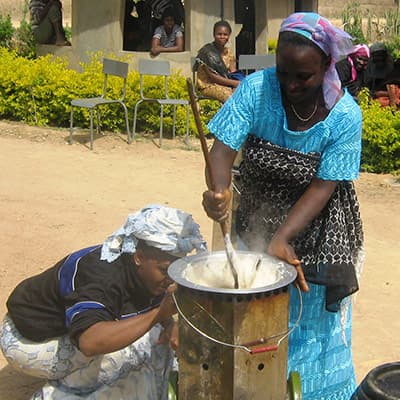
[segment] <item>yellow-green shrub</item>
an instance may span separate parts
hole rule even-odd
[[[400,113],[396,110],[390,107],[382,107],[378,101],[370,99],[368,90],[363,90],[359,96],[359,100],[363,115],[363,135],[362,139],[363,143],[361,166],[362,170],[369,172],[382,173],[387,173],[400,171]]]
[[[0,118],[23,121],[29,124],[44,125],[63,127],[69,127],[70,105],[71,99],[99,96],[103,89],[103,80],[101,54],[94,54],[90,63],[81,65],[82,73],[67,68],[67,62],[59,58],[55,58],[50,55],[31,60],[18,56],[16,53],[0,47]],[[159,107],[153,103],[144,103],[139,106],[137,131],[152,132],[159,130]],[[125,118],[120,106],[116,105],[101,108],[101,124],[103,129],[125,131]],[[128,77],[126,102],[129,112],[130,126],[132,122],[134,104],[139,98],[139,75],[137,71],[130,71]],[[188,99],[188,95],[185,78],[177,71],[169,78],[169,97],[184,98]],[[86,128],[90,125],[87,111],[81,108],[74,108],[74,125]],[[149,78],[145,81],[150,94],[161,97],[163,78]],[[186,131],[186,116],[184,107],[177,107],[176,131],[177,135],[184,135]],[[209,120],[219,107],[214,102],[202,103],[202,117],[203,123]],[[119,79],[109,78],[109,91],[110,97],[119,97],[122,83]],[[172,111],[171,107],[165,107],[164,127],[166,131],[172,129]],[[197,132],[192,115],[190,121],[190,129],[192,133]]]

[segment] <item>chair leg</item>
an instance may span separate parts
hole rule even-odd
[[[164,112],[163,105],[161,105],[160,114],[160,124],[159,139],[159,143],[161,149],[162,144],[163,126],[163,120]]]
[[[99,134],[101,133],[101,127],[100,112],[98,107],[96,107],[96,114],[97,128],[96,130],[98,135]]]
[[[90,148],[92,151],[93,147],[93,109],[91,109],[89,110],[90,120]]]
[[[134,111],[133,126],[132,131],[132,135],[129,142],[130,144],[132,140],[134,140],[136,132],[136,127],[137,115],[138,107],[141,102],[140,99],[135,105]]]
[[[189,105],[186,105],[186,129],[185,144],[189,145],[189,120],[190,114]]]
[[[128,116],[128,112],[127,108],[125,104],[121,102],[120,104],[121,104],[124,110],[125,116],[126,127],[128,140],[128,142],[129,144],[131,140],[130,135],[129,123]]]
[[[69,140],[69,144],[72,145],[73,126],[73,107],[71,104],[70,109],[70,131]]]
[[[172,136],[174,140],[175,138],[175,132],[176,116],[176,105],[174,105],[173,108],[173,129]]]

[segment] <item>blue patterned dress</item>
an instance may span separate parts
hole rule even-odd
[[[317,177],[325,180],[350,181],[358,177],[360,163],[362,119],[361,112],[358,106],[347,92],[330,111],[326,118],[305,131],[290,131],[287,126],[287,121],[275,68],[272,68],[252,74],[241,83],[233,95],[210,122],[208,128],[218,140],[235,150],[239,150],[251,135],[265,140],[272,144],[302,153],[320,153],[320,160],[316,173]],[[299,325],[289,338],[288,371],[298,371],[301,376],[303,395],[303,400],[349,400],[356,387],[351,351],[351,308],[349,298],[345,298],[341,306],[348,304],[347,313],[326,311],[326,286],[309,283],[310,293],[303,293],[303,314]],[[290,327],[294,323],[298,315],[300,305],[297,290],[291,288]]]

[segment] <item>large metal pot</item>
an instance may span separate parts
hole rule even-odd
[[[169,276],[180,285],[193,290],[210,293],[210,294],[231,295],[238,296],[265,293],[276,293],[287,286],[296,279],[297,274],[294,267],[278,259],[262,253],[246,251],[236,251],[239,261],[245,259],[247,264],[251,267],[260,262],[259,272],[263,272],[269,269],[271,273],[275,275],[276,279],[266,285],[254,287],[237,289],[233,288],[217,286],[210,286],[203,283],[198,283],[188,275],[188,270],[192,270],[198,269],[200,274],[209,272],[211,268],[223,268],[226,262],[226,255],[224,251],[217,251],[208,253],[201,253],[191,256],[184,257],[172,263],[168,270]]]

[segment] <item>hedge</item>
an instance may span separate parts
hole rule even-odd
[[[65,60],[50,55],[33,59],[29,59],[19,56],[14,52],[0,46],[0,118],[22,121],[30,125],[69,127],[70,101],[75,98],[99,96],[102,92],[103,82],[101,53],[93,54],[89,63],[81,65],[82,73],[68,68]],[[371,100],[365,89],[360,96],[360,105],[363,115],[363,144],[361,170],[376,173],[391,173],[400,171],[400,112],[389,107],[381,108],[378,102]],[[144,103],[139,107],[137,132],[157,132],[159,128],[159,109],[155,103]],[[102,111],[102,129],[114,131],[125,131],[125,123],[123,113],[118,105],[114,107],[104,107]],[[139,75],[137,71],[129,71],[126,103],[132,118],[134,105],[139,98]],[[188,99],[186,80],[178,71],[170,77],[169,88],[171,97]],[[202,101],[201,121],[204,125],[217,112],[218,104],[214,101]],[[76,108],[74,114],[74,125],[88,129],[89,121],[86,109]],[[157,77],[153,78],[149,77],[146,82],[149,92],[157,96],[162,96],[162,78]],[[177,135],[185,135],[185,108],[177,107]],[[110,79],[111,95],[118,96],[121,88],[120,81]],[[172,130],[172,113],[167,108],[164,121],[166,130]],[[192,134],[197,132],[192,114],[189,126]]]
[[[98,96],[102,94],[103,86],[102,61],[102,53],[93,54],[89,63],[81,63],[82,72],[80,73],[67,67],[67,61],[50,55],[29,59],[19,56],[14,52],[0,46],[0,118],[22,121],[28,124],[34,124],[40,126],[69,127],[70,103],[72,99]],[[137,131],[146,132],[159,131],[159,107],[153,103],[145,103],[139,107]],[[119,105],[102,107],[101,116],[102,129],[113,131],[125,131],[125,125],[124,115]],[[136,70],[128,73],[126,103],[132,121],[134,104],[140,98],[139,91],[139,74]],[[172,74],[169,80],[169,91],[170,97],[189,99],[185,77],[178,72]],[[162,96],[163,77],[146,77],[146,86],[150,94],[158,97]],[[74,125],[83,128],[89,128],[89,120],[87,111],[81,108],[74,108]],[[202,103],[202,109],[201,118],[204,125],[218,109],[216,102],[208,101]],[[177,107],[176,134],[184,135],[186,131],[186,112],[184,107]],[[119,98],[122,82],[117,78],[109,78],[109,96]],[[166,130],[172,130],[172,108],[167,106],[164,115],[164,126]],[[190,128],[192,133],[197,132],[194,120],[191,115]]]

